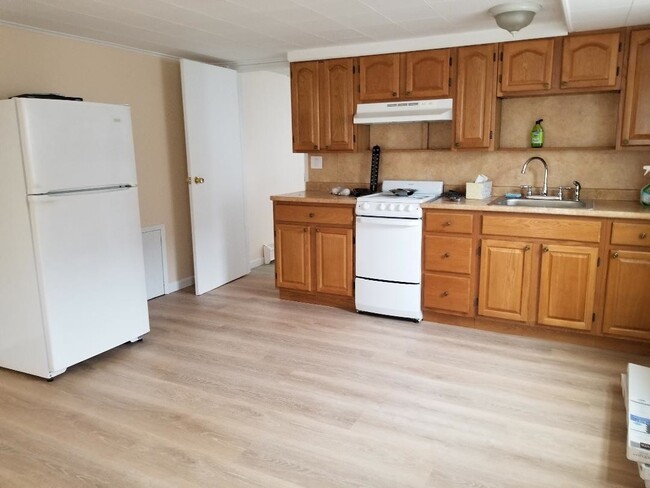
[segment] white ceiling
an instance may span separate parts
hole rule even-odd
[[[50,0],[0,0],[0,22],[18,25],[158,53],[241,68],[294,60],[365,54],[509,40],[509,34],[497,28],[487,9],[506,0]],[[516,35],[518,39],[559,35],[568,32],[650,23],[650,0],[534,0],[544,6],[531,25]]]

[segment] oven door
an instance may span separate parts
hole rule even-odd
[[[368,217],[358,216],[356,220],[356,276],[360,278],[402,283],[420,284],[421,278],[422,219],[414,219]]]

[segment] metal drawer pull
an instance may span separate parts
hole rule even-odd
[[[446,252],[441,256],[444,258],[449,258],[450,256],[451,255],[447,252]]]
[[[530,250],[530,246],[528,245],[526,245],[523,250],[525,251],[529,251]]]
[[[614,252],[612,255],[612,258],[615,259],[619,257],[619,253],[618,252]]]
[[[313,213],[309,213],[309,217],[311,218],[315,217],[315,214]]]
[[[646,239],[647,235],[647,233],[646,232],[642,232],[641,234],[640,232],[639,238],[642,239]]]
[[[544,247],[543,250],[543,252],[549,252],[549,248],[548,247]]]
[[[446,297],[450,294],[446,291],[444,291],[441,295],[441,297]]]
[[[452,222],[451,221],[447,221],[445,222],[444,222],[443,226],[447,227],[452,225]]]

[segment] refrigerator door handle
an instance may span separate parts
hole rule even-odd
[[[136,187],[128,184],[121,186],[117,186],[94,188],[88,189],[74,190],[50,192],[41,194],[28,195],[28,201],[36,201],[45,198],[56,198],[72,196],[94,194],[128,190]]]

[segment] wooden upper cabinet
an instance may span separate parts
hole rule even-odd
[[[562,64],[560,88],[608,88],[615,89],[619,88],[619,56],[620,32],[612,32],[608,33],[571,35],[563,38]]]
[[[319,62],[315,61],[291,63],[292,122],[293,142],[293,151],[308,151],[320,149],[319,139]]]
[[[400,54],[386,54],[384,55],[364,56],[359,58],[359,74],[360,80],[359,101],[364,102],[372,102],[399,98],[400,78]]]
[[[496,66],[496,45],[489,44],[476,46],[462,47],[458,49],[458,59],[457,88],[454,103],[454,147],[459,148],[493,148],[493,131],[495,100]]]
[[[551,90],[553,69],[555,38],[545,39],[504,43],[501,48],[500,61],[501,59],[500,93],[513,93],[525,91]]]
[[[352,58],[341,59],[327,60],[321,63],[320,70],[320,87],[319,108],[321,117],[320,124],[320,148],[327,150],[354,150],[354,134],[353,117],[355,108],[353,87],[354,83],[354,62]]]
[[[404,53],[369,56],[364,56],[359,59],[360,75],[359,102],[373,102],[403,99],[424,99],[448,97],[450,93],[450,69],[451,49],[439,49]]]
[[[622,131],[621,144],[625,146],[630,145],[650,145],[650,29],[632,31],[630,38],[629,60],[627,72],[624,107],[622,118]]]
[[[420,99],[443,97],[449,96],[450,90],[450,69],[451,49],[446,49],[410,52],[402,54],[404,68],[402,73],[403,83],[401,98]]]

